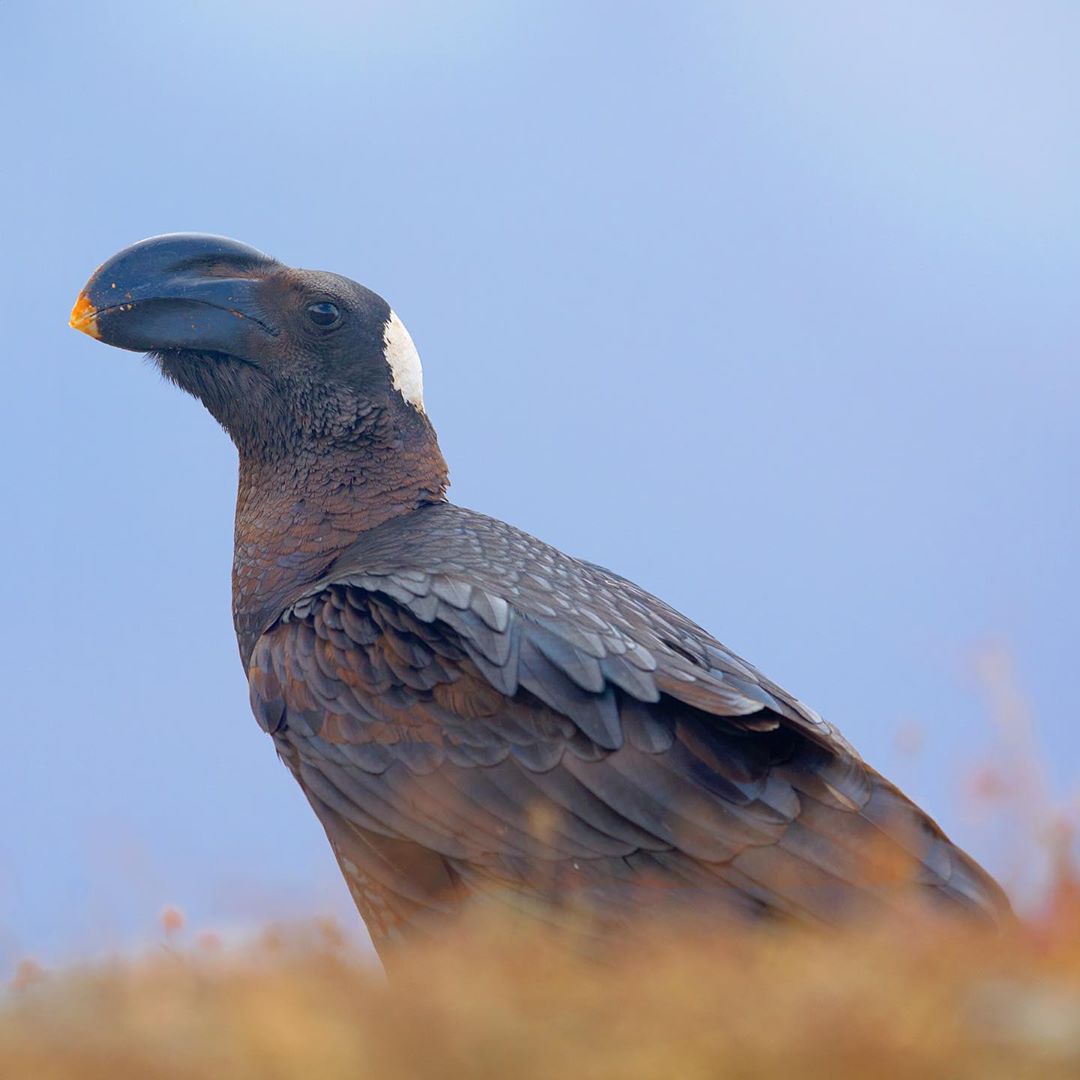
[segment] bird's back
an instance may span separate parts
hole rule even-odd
[[[894,906],[915,895],[990,918],[1005,917],[1009,907],[998,886],[919,809],[861,759],[836,731],[689,620],[627,580],[564,554],[503,522],[446,503],[395,518],[363,535],[257,640],[249,668],[255,710],[318,813],[377,943],[404,936],[482,894],[535,910],[584,909],[606,923],[673,909],[695,912],[716,908],[833,921],[848,912]]]

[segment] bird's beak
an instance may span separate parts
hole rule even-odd
[[[193,349],[243,356],[259,338],[278,333],[259,307],[259,289],[268,274],[281,265],[260,251],[226,238],[196,234],[169,234],[138,242],[110,258],[93,274],[76,301],[70,317],[70,326],[110,345],[138,351]]]

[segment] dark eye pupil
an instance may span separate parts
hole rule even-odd
[[[307,309],[307,314],[310,320],[317,325],[323,327],[331,326],[338,321],[340,313],[338,307],[330,302],[320,302],[309,305]]]

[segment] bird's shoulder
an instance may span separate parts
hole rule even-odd
[[[650,706],[666,696],[746,730],[767,730],[790,725],[824,745],[852,752],[834,728],[687,617],[631,581],[593,563],[577,559],[507,523],[446,502],[403,515],[365,533],[336,559],[323,576],[287,607],[274,625],[313,621],[327,605],[378,602],[395,606],[424,627],[445,627],[492,688],[509,697],[524,688],[560,714],[574,720],[587,737],[608,750],[621,745],[624,734],[615,695]]]

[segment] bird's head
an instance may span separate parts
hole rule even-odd
[[[336,274],[291,268],[253,248],[223,237],[182,233],[154,237],[121,250],[95,272],[75,302],[70,325],[107,344],[152,354],[168,378],[200,399],[231,435],[243,455],[269,457],[294,454],[299,446],[339,448],[368,435],[375,424],[399,432],[430,430],[423,408],[421,364],[410,335],[386,302],[371,290]]]

